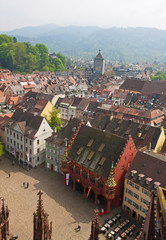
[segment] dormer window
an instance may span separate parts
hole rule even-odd
[[[152,180],[152,178],[146,178],[146,184],[148,185]]]
[[[131,175],[132,177],[138,172],[136,170],[131,170]]]
[[[144,175],[145,174],[138,174],[138,180],[141,181],[143,179]]]
[[[159,187],[161,184],[161,183],[156,181],[155,183],[154,181],[154,187],[156,190],[158,186]]]

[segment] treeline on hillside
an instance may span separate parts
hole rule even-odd
[[[28,73],[34,71],[65,71],[66,69],[66,58],[62,54],[58,53],[55,58],[49,58],[49,54],[48,49],[45,44],[38,43],[34,46],[29,43],[31,42],[27,42],[21,43],[22,42],[17,42],[17,40],[14,36],[13,38],[7,35],[3,34],[1,35],[0,36],[0,68],[6,68],[14,72],[23,72]]]

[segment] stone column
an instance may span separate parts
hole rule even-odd
[[[111,204],[111,200],[109,199],[107,199],[107,214],[111,213],[110,212]]]
[[[77,190],[76,189],[76,181],[77,180],[73,179],[73,191]]]
[[[95,204],[97,207],[98,201],[97,203],[98,197],[98,195],[95,191]]]
[[[86,198],[86,186],[82,186],[84,187],[84,193],[83,198]]]

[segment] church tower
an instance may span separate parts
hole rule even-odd
[[[44,211],[43,204],[41,197],[43,193],[40,190],[38,194],[39,196],[39,198],[36,212],[32,215],[34,215],[33,220],[33,240],[52,240],[52,222],[51,222],[49,227],[48,214]]]
[[[94,74],[97,75],[103,75],[105,72],[105,63],[104,59],[101,54],[100,49],[99,52],[95,58],[94,59]]]

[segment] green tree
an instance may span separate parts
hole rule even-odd
[[[45,72],[49,71],[49,67],[46,65],[40,70]]]
[[[44,66],[48,65],[49,61],[49,57],[48,48],[43,44],[37,43],[39,44],[34,45],[38,48],[39,54],[39,66],[41,70]]]
[[[4,149],[3,151],[4,147],[0,141],[0,155],[1,157],[4,153]]]
[[[54,132],[55,130],[58,131],[61,127],[61,126],[63,123],[59,116],[59,110],[54,107],[53,106],[52,111],[49,112],[49,116],[44,115],[46,116],[44,116],[46,119],[48,123]]]
[[[64,68],[66,68],[66,60],[65,56],[59,53],[58,52],[57,57],[62,61]]]
[[[14,38],[12,39],[14,43],[17,43],[17,38],[16,37],[12,37]]]
[[[5,34],[1,34],[0,37],[0,44],[5,43],[13,42],[12,41],[12,37],[9,36]]]
[[[53,60],[53,62],[55,66],[55,71],[65,71],[65,68],[61,60],[62,59],[56,58]]]

